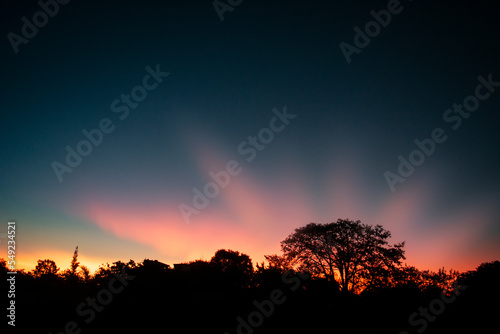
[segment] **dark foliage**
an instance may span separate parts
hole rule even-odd
[[[53,260],[40,260],[32,272],[18,271],[16,275],[16,331],[4,322],[2,333],[137,333],[180,331],[186,333],[338,333],[342,334],[363,333],[441,333],[489,332],[498,313],[500,261],[483,263],[476,270],[462,273],[442,269],[435,273],[400,264],[404,243],[390,247],[386,240],[391,234],[378,226],[370,227],[355,221],[340,221],[324,225],[310,224],[291,235],[283,242],[284,255],[265,255],[268,264],[257,264],[255,271],[249,256],[238,251],[219,249],[209,261],[197,260],[170,266],[156,260],[145,259],[140,263],[119,261],[101,266],[92,276],[78,261],[78,246],[75,250],[70,268],[61,272]],[[0,279],[6,292],[8,272],[5,260],[0,259]],[[344,267],[344,279],[332,271]],[[348,289],[347,281],[353,286],[364,286],[363,290]]]
[[[257,271],[244,271],[246,276],[245,285],[240,284],[242,279],[231,270],[224,272],[218,264],[199,260],[172,268],[158,261],[145,260],[141,263],[129,262],[116,262],[101,268],[91,279],[75,281],[61,275],[19,272],[17,277],[16,298],[17,308],[16,333],[64,333],[68,323],[74,321],[82,333],[141,332],[155,332],[162,327],[166,333],[176,328],[188,333],[238,333],[239,316],[248,323],[249,316],[259,310],[256,304],[263,305],[269,316],[262,316],[263,322],[253,329],[253,333],[301,333],[305,332],[340,333],[417,333],[423,326],[421,321],[412,327],[408,318],[420,308],[427,308],[440,298],[444,291],[436,284],[422,288],[415,284],[403,284],[383,289],[366,291],[359,295],[343,292],[338,283],[322,278],[316,278],[293,271],[284,271],[274,267],[259,266]],[[500,295],[497,285],[500,280],[500,261],[481,264],[477,270],[461,274],[456,282],[463,287],[453,302],[445,305],[445,311],[426,323],[425,333],[458,333],[465,329],[489,328],[498,311],[498,299]],[[101,291],[120,286],[118,276],[124,274],[128,276],[127,285],[117,293]],[[103,309],[91,313],[87,301],[94,298],[98,302],[110,302],[105,305],[97,304]],[[270,301],[273,294],[279,294],[281,303],[272,305],[272,313],[265,301]],[[1,278],[5,283],[6,270],[2,265]],[[453,296],[453,291],[449,291],[447,296]]]

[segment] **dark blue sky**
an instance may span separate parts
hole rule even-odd
[[[217,248],[231,248],[248,253],[257,261],[265,254],[279,252],[279,242],[296,228],[311,221],[326,222],[342,218],[360,219],[367,224],[382,224],[393,232],[394,242],[407,241],[407,261],[418,266],[468,268],[500,256],[500,196],[498,114],[500,91],[492,92],[456,131],[442,119],[445,111],[475,92],[479,75],[500,82],[499,15],[492,1],[401,1],[399,14],[392,14],[391,21],[348,64],[339,46],[342,41],[354,45],[355,26],[362,28],[373,19],[369,12],[387,9],[388,1],[243,1],[220,20],[211,1],[69,1],[25,44],[20,44],[17,54],[6,36],[11,32],[22,36],[23,16],[32,22],[33,15],[42,9],[36,1],[8,1],[0,5],[2,33],[0,75],[1,120],[0,220],[17,219],[21,231],[18,242],[27,250],[18,256],[27,269],[43,257],[69,262],[75,245],[91,266],[106,260],[156,258],[168,263],[211,257]],[[201,189],[211,180],[208,172],[222,170],[231,159],[239,162],[243,171],[186,225],[178,204],[193,205],[193,188]],[[386,170],[397,174],[399,154],[407,158],[416,147],[413,140],[429,138],[434,128],[442,128],[448,137],[393,193],[384,176]],[[81,131],[95,129],[105,117],[116,127],[60,183],[51,165],[55,161],[64,163],[67,144],[74,149],[84,137]],[[274,109],[284,109],[296,116],[249,164],[236,147],[269,125]],[[148,67],[171,73],[122,121],[111,109],[111,103],[142,83]]]

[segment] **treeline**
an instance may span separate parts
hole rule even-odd
[[[499,310],[500,261],[483,263],[475,270],[463,273],[442,269],[437,272],[422,270],[404,264],[404,243],[389,245],[390,233],[379,226],[365,225],[358,221],[339,220],[328,224],[309,224],[296,230],[281,242],[282,254],[266,255],[266,263],[254,264],[249,256],[238,251],[219,249],[209,261],[200,260],[170,265],[154,260],[115,262],[101,266],[93,273],[78,262],[78,247],[76,248],[69,268],[62,270],[51,259],[39,260],[34,270],[27,272],[21,269],[16,276],[16,333],[64,333],[68,334],[130,332],[163,332],[251,334],[256,333],[399,333],[457,333],[489,331]],[[7,270],[5,260],[0,260],[0,279],[6,285]],[[13,329],[5,327],[8,334]]]
[[[103,333],[141,331],[158,331],[161,327],[166,332],[182,328],[185,333],[270,333],[281,332],[296,333],[320,331],[334,333],[425,333],[461,332],[465,327],[476,330],[488,327],[498,312],[500,261],[484,263],[475,270],[466,273],[421,271],[413,267],[402,267],[402,280],[390,286],[367,290],[358,294],[342,291],[339,283],[318,276],[261,263],[253,268],[250,256],[229,250],[219,250],[210,261],[198,260],[173,266],[146,259],[138,264],[132,260],[126,263],[119,261],[101,267],[92,275],[78,265],[64,271],[56,270],[54,261],[42,260],[33,272],[19,271],[17,279],[16,299],[17,309],[16,332],[59,333]],[[2,264],[2,276],[6,275],[6,268]]]

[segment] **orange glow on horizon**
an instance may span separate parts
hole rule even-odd
[[[362,183],[363,163],[345,160],[331,162],[332,172],[325,177],[323,193],[312,195],[300,167],[289,163],[284,159],[270,169],[269,179],[263,180],[256,177],[249,165],[242,157],[235,156],[240,162],[243,170],[239,175],[232,177],[228,186],[221,190],[219,195],[188,224],[183,219],[177,206],[180,202],[174,197],[137,199],[123,194],[98,194],[81,192],[83,198],[71,208],[67,209],[67,214],[92,224],[120,239],[152,247],[160,256],[153,258],[170,265],[202,258],[209,260],[217,250],[222,248],[235,250],[249,255],[255,263],[264,261],[264,255],[281,253],[279,243],[297,228],[310,222],[321,223],[333,222],[340,218],[359,219],[362,223],[373,225],[379,224],[392,233],[390,244],[406,241],[406,263],[422,270],[429,269],[435,271],[442,267],[459,270],[474,270],[480,263],[500,258],[500,246],[493,240],[489,243],[480,244],[480,235],[494,223],[487,219],[493,215],[477,203],[458,208],[454,213],[430,218],[425,216],[426,210],[439,193],[429,176],[427,182],[413,182],[407,184],[392,195],[388,190],[387,196],[379,199],[375,207],[368,197],[369,190]],[[194,153],[201,174],[207,182],[212,181],[208,174],[212,171],[220,171],[231,158],[208,146],[209,140],[195,140],[189,150]],[[45,249],[19,254],[18,265],[33,269],[38,259],[52,258],[60,266],[66,268],[71,261],[72,253],[55,249]],[[120,260],[126,262],[130,259],[110,259],[105,255],[98,257],[89,256],[80,250],[79,261],[94,271],[102,263]],[[137,262],[142,262],[143,258],[132,258]],[[193,183],[193,187],[204,187]]]

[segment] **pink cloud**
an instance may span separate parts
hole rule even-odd
[[[367,224],[380,224],[392,232],[391,244],[406,240],[407,263],[435,270],[442,266],[464,269],[476,266],[486,251],[486,247],[471,249],[471,245],[479,243],[488,224],[489,214],[481,207],[472,205],[445,216],[428,218],[426,216],[433,199],[440,192],[425,182],[407,184],[392,195],[388,190],[387,198],[377,199],[380,206],[374,209],[367,195],[370,189],[363,185],[358,164],[344,159],[342,163],[332,164],[331,174],[325,177],[325,197],[319,200],[308,191],[307,185],[297,167],[286,163],[270,166],[265,178],[257,177],[252,166],[239,156],[229,156],[216,149],[214,142],[197,140],[190,143],[195,146],[190,148],[204,182],[212,181],[208,173],[223,170],[230,159],[240,161],[242,170],[240,174],[232,177],[228,186],[221,190],[219,195],[187,225],[183,219],[177,206],[178,202],[174,197],[143,199],[139,202],[128,199],[117,201],[115,196],[87,196],[79,206],[81,215],[120,238],[131,240],[154,247],[169,261],[176,262],[191,260],[202,257],[208,259],[220,248],[229,248],[249,254],[255,261],[263,261],[263,255],[280,252],[279,242],[296,228],[311,222],[323,223],[342,218],[358,219]],[[326,216],[316,213],[326,206]],[[490,245],[488,249],[499,249]]]

